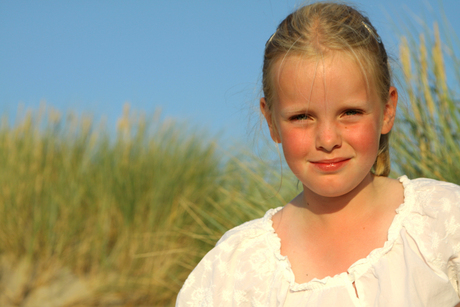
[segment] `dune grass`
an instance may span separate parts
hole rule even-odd
[[[393,132],[392,139],[392,160],[400,173],[407,174],[410,178],[423,177],[433,178],[460,184],[460,106],[458,93],[453,90],[458,88],[460,81],[460,62],[454,51],[455,49],[452,43],[444,44],[442,43],[438,25],[434,24],[432,30],[429,29],[420,35],[417,40],[412,36],[402,37],[400,47],[400,57],[403,76],[402,80],[403,88],[407,94],[403,96],[408,101],[404,100],[398,105],[399,122]],[[453,76],[447,81],[446,65]],[[450,40],[454,37],[456,33],[450,33]],[[454,76],[458,77],[454,82]]]
[[[198,130],[185,133],[190,128],[172,121],[160,121],[157,113],[150,121],[139,115],[130,115],[128,107],[119,122],[117,135],[113,137],[102,127],[95,127],[90,117],[77,117],[71,114],[62,119],[56,111],[48,110],[26,114],[13,128],[4,121],[0,131],[0,253],[21,257],[25,255],[34,261],[53,263],[69,268],[78,276],[93,277],[99,281],[91,305],[100,305],[104,295],[116,293],[125,305],[148,306],[166,306],[174,303],[174,298],[189,272],[225,231],[248,220],[262,216],[266,209],[284,204],[295,192],[295,184],[279,193],[280,176],[278,169],[269,167],[257,158],[246,155],[241,160],[220,149],[211,138]]]

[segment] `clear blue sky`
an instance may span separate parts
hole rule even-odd
[[[41,100],[64,113],[70,110],[95,114],[95,118],[107,117],[110,130],[114,129],[117,118],[121,115],[124,103],[129,101],[132,109],[151,114],[160,107],[163,117],[169,117],[208,129],[211,134],[223,132],[222,138],[247,141],[249,110],[258,104],[260,88],[260,74],[264,45],[280,21],[302,2],[293,0],[167,1],[138,1],[100,0],[48,1],[0,0],[0,112],[14,118],[19,104],[37,110]],[[393,24],[400,26],[409,18],[415,25],[418,21],[415,16],[431,25],[434,16],[439,15],[440,1],[406,0],[360,0],[351,2],[367,13],[380,33],[389,52],[397,56],[397,35]],[[455,30],[459,27],[460,0],[443,0],[444,9]],[[251,123],[255,122],[256,116],[252,116]]]

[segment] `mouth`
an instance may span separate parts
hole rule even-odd
[[[323,171],[328,172],[333,172],[338,170],[347,164],[350,160],[350,158],[336,158],[334,159],[327,159],[315,161],[311,161],[310,163],[315,167]]]

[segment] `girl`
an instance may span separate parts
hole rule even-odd
[[[390,167],[388,140],[394,122],[398,96],[397,90],[391,84],[391,76],[386,51],[377,32],[368,19],[350,6],[333,3],[316,3],[301,8],[287,17],[266,44],[263,69],[263,97],[260,101],[260,109],[268,125],[272,140],[282,145],[286,162],[303,186],[303,192],[283,207],[268,211],[263,218],[248,222],[227,232],[189,276],[178,297],[176,306],[453,306],[459,303],[460,249],[460,186],[427,179],[410,180],[404,176],[396,180],[388,178]]]

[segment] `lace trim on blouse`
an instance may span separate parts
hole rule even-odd
[[[273,215],[282,209],[282,207],[269,210],[262,219],[263,228],[268,229],[267,239],[267,243],[284,271],[285,276],[290,285],[290,290],[295,291],[314,290],[326,287],[332,287],[348,283],[353,282],[367,271],[383,256],[391,250],[399,236],[404,221],[408,215],[415,206],[414,196],[412,183],[405,175],[397,179],[403,184],[404,190],[404,201],[396,210],[396,214],[388,230],[388,238],[383,247],[377,248],[370,252],[367,257],[358,260],[345,272],[339,273],[333,277],[329,276],[322,279],[315,278],[308,282],[300,284],[295,282],[295,276],[292,270],[288,257],[281,255],[281,241],[274,229],[272,219]]]

